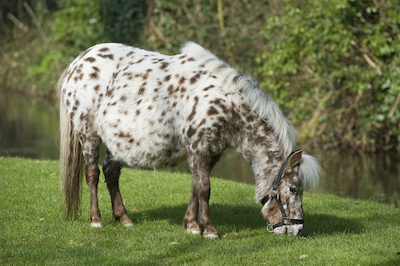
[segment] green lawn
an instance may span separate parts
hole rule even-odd
[[[82,214],[79,220],[72,222],[64,220],[59,192],[58,161],[43,161],[14,158],[0,158],[0,265],[162,265],[166,264],[185,265],[400,265],[400,209],[368,201],[345,199],[324,194],[304,193],[305,226],[301,237],[278,236],[267,232],[266,223],[260,213],[261,205],[254,203],[254,186],[212,178],[211,216],[220,236],[218,240],[204,239],[201,235],[188,235],[181,224],[190,196],[191,177],[187,174],[123,169],[120,185],[128,213],[136,225],[127,229],[113,220],[107,188],[104,182],[99,183],[99,204],[102,212],[103,228],[91,228],[88,221],[89,209],[89,197],[86,184],[83,191]]]

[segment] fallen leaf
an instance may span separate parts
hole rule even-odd
[[[46,219],[45,218],[41,218],[38,220],[42,221]]]
[[[300,257],[300,259],[303,259],[308,257],[310,256],[306,254],[302,254]]]

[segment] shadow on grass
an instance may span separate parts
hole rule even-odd
[[[239,206],[223,204],[212,204],[210,207],[210,215],[213,222],[220,234],[229,233],[236,231],[249,229],[253,230],[265,228],[267,223],[263,218],[260,212],[261,208],[254,206]],[[306,237],[310,236],[341,233],[350,234],[359,234],[365,231],[363,225],[359,221],[325,214],[306,214],[304,228],[302,235]],[[188,205],[179,205],[177,206],[167,206],[148,210],[144,212],[147,220],[167,220],[170,224],[183,226],[183,218]],[[135,223],[141,223],[143,213],[128,213]]]
[[[306,212],[305,217],[305,222],[303,231],[302,235],[306,237],[320,235],[343,233],[344,234],[359,234],[365,231],[364,227],[361,223],[356,220],[339,217],[325,214],[307,214]]]
[[[261,208],[257,208],[252,206],[238,206],[222,204],[210,204],[210,215],[214,225],[216,226],[223,225],[233,227],[238,230],[245,229],[257,229],[265,226],[265,222],[260,213]],[[177,206],[167,206],[148,210],[144,212],[147,220],[168,220],[169,223],[175,225],[183,225],[183,219],[188,205],[179,205]],[[132,218],[134,222],[141,222],[142,213],[132,213],[128,212],[128,215]]]

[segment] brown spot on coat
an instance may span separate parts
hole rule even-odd
[[[208,109],[207,113],[209,116],[218,114],[219,113],[217,109],[215,109],[212,105],[209,110]]]
[[[206,120],[203,118],[199,125],[199,127],[203,125],[204,123],[205,125]]]
[[[165,62],[162,62],[161,67],[160,65],[160,69],[164,70],[165,69],[169,66],[169,63]]]
[[[202,90],[206,91],[214,87],[214,85],[210,85]]]
[[[93,63],[96,59],[92,57],[89,57],[83,60]]]
[[[110,60],[114,60],[113,54],[96,54],[99,56],[103,58],[109,58]]]
[[[189,116],[188,115],[187,121],[191,121],[194,117],[196,113],[196,107],[198,102],[198,98],[196,95],[194,98],[195,102],[193,106],[192,111]]]
[[[170,85],[169,85],[168,89],[167,89],[169,93],[169,95],[173,94],[174,90],[174,88],[172,84]]]
[[[191,127],[193,126],[190,126],[187,132],[187,137],[190,138],[195,134],[197,130],[193,128]]]
[[[97,76],[97,72],[94,72],[92,73],[88,76],[92,79],[97,79],[98,75]]]
[[[186,79],[183,77],[181,77],[179,81],[179,84],[182,85],[185,81]]]
[[[197,81],[200,77],[202,75],[199,74],[197,74],[191,78],[190,79],[190,84],[194,84],[196,81],[197,83]]]

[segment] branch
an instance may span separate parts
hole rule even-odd
[[[40,22],[35,14],[26,1],[23,4],[24,7],[31,17],[35,24],[44,41],[47,43],[48,43],[48,39],[42,27],[41,26]]]
[[[222,0],[218,0],[218,16],[219,24],[221,31],[221,35],[223,38],[226,34],[226,32],[224,24],[224,20]]]
[[[388,116],[390,118],[392,118],[393,117],[396,110],[399,104],[400,100],[400,89],[399,87],[399,92],[396,99],[394,104]]]
[[[29,31],[29,28],[26,26],[14,16],[10,13],[7,13],[7,17],[19,28],[26,33],[27,32]]]
[[[358,45],[357,44],[353,39],[352,41],[351,39],[350,44],[356,47],[361,51],[362,55],[365,60],[371,67],[376,69],[378,75],[381,76],[382,74],[382,72],[380,66],[377,66],[373,60],[368,56],[367,51]]]

